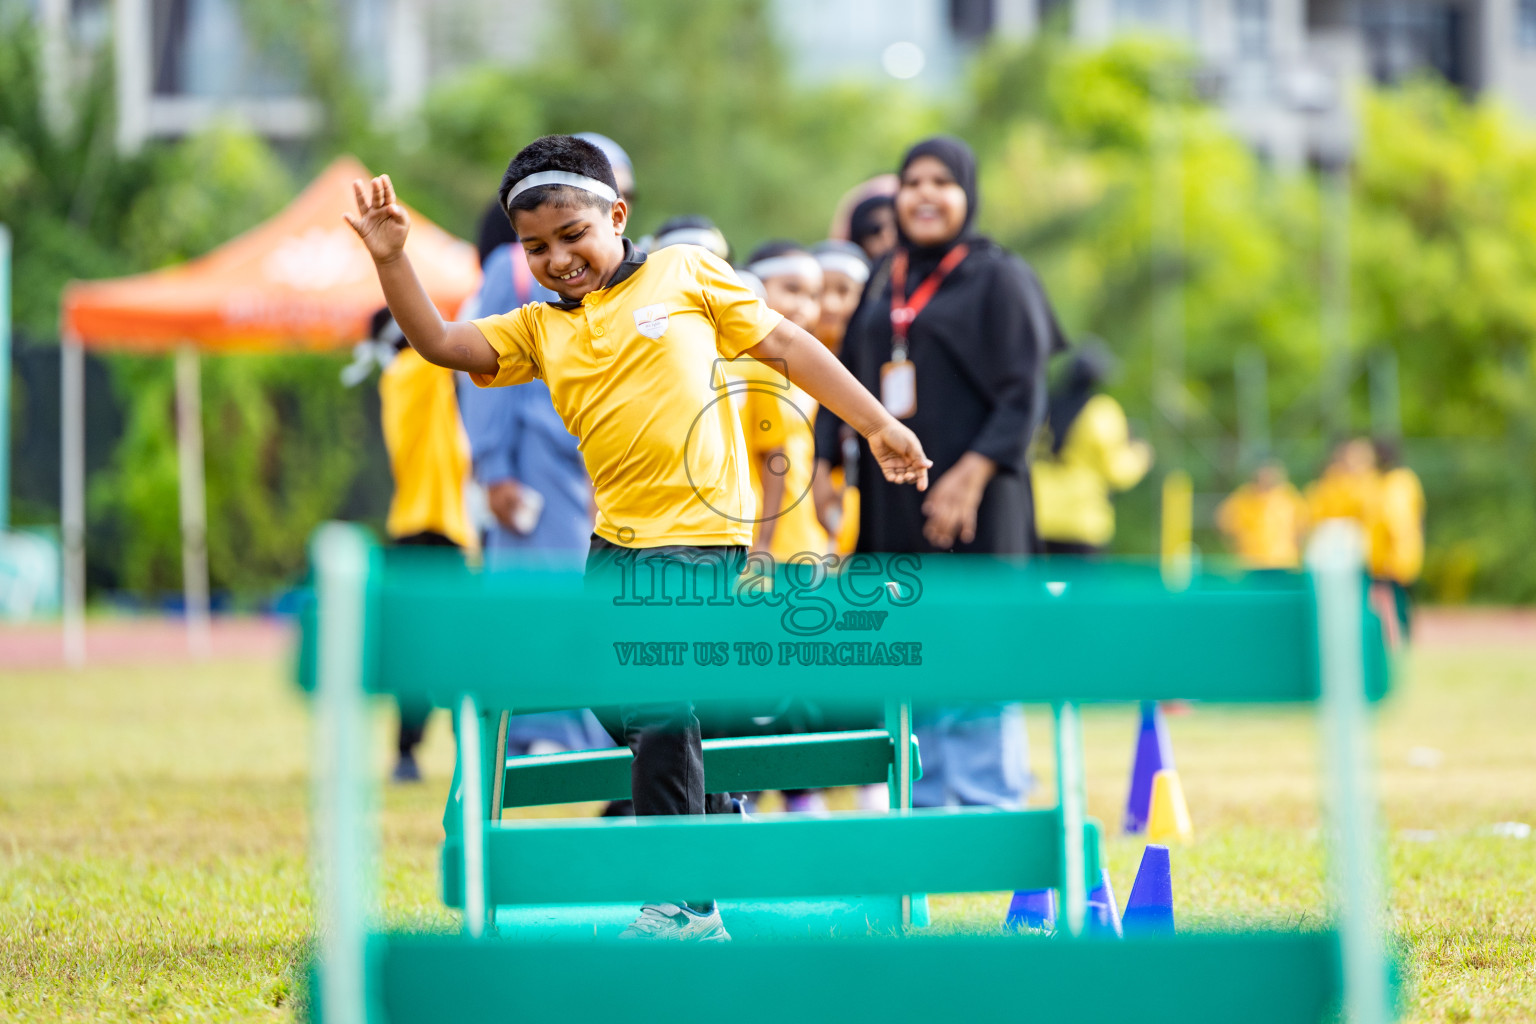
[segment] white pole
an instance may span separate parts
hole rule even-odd
[[[894,760],[890,783],[890,798],[892,813],[906,815],[911,812],[913,763],[911,758],[912,736],[911,703],[903,699],[897,699],[886,703],[886,726],[894,745]],[[900,918],[903,928],[913,923],[914,894],[902,893],[900,897]]]
[[[1374,802],[1371,798],[1371,724],[1365,698],[1363,642],[1363,541],[1357,525],[1343,520],[1327,520],[1318,528],[1306,558],[1315,585],[1321,679],[1322,745],[1327,775],[1329,862],[1342,946],[1344,983],[1344,1019],[1353,1024],[1383,1024],[1390,1019],[1385,952],[1381,935],[1385,917]]]
[[[48,125],[54,132],[62,132],[70,126],[72,112],[68,99],[69,26],[71,5],[68,0],[40,0],[37,6],[41,40],[42,87],[42,108]]]
[[[118,150],[123,153],[136,153],[149,133],[149,107],[152,99],[153,73],[151,62],[152,40],[150,0],[115,0],[113,7],[114,60],[116,81],[116,129]]]
[[[417,0],[390,0],[388,13],[386,48],[390,58],[390,76],[385,115],[393,123],[401,123],[417,110],[427,89],[429,74],[428,36],[424,29],[421,6]]]
[[[83,349],[78,336],[66,332],[61,339],[61,527],[63,547],[63,655],[68,666],[82,666],[86,658],[84,613],[85,597],[84,392],[84,374]]]
[[[1062,863],[1065,878],[1061,893],[1062,911],[1058,923],[1069,936],[1076,937],[1083,933],[1086,916],[1086,873],[1083,833],[1086,816],[1086,807],[1081,728],[1078,711],[1074,703],[1064,702],[1055,706],[1055,733],[1058,800],[1062,821]]]
[[[336,1024],[362,1024],[369,1019],[366,941],[372,910],[374,827],[369,811],[365,778],[369,731],[363,684],[363,649],[369,557],[366,543],[357,529],[332,522],[321,527],[313,543],[318,613],[317,686],[313,731],[314,827],[318,853],[317,878],[319,887],[318,940],[321,967],[318,1000],[323,1020]]]
[[[484,860],[485,848],[485,817],[483,777],[484,768],[478,707],[474,698],[467,694],[462,696],[459,708],[458,739],[461,783],[461,838],[463,845],[464,921],[467,934],[475,939],[483,936],[486,924],[486,898]]]
[[[210,651],[209,586],[206,535],[206,499],[200,385],[200,364],[197,349],[185,342],[176,353],[177,436],[184,595],[189,651],[196,657],[206,657]]]

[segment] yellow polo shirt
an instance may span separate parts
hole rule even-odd
[[[1424,553],[1423,521],[1425,512],[1425,498],[1421,482],[1415,473],[1407,467],[1398,467],[1383,473],[1378,484],[1374,515],[1368,524],[1370,574],[1377,578],[1393,580],[1405,586],[1412,584],[1421,575]]]
[[[1110,493],[1128,490],[1144,477],[1151,465],[1151,449],[1132,443],[1127,418],[1120,404],[1108,394],[1098,394],[1089,399],[1068,429],[1066,440],[1057,456],[1038,459],[1031,467],[1037,530],[1041,539],[1084,543],[1098,547],[1108,546],[1115,533],[1115,515]]]
[[[1301,562],[1300,537],[1305,525],[1306,504],[1298,490],[1288,482],[1264,490],[1250,483],[1242,484],[1217,507],[1216,518],[1218,526],[1230,538],[1235,554],[1248,566],[1265,569],[1286,569],[1298,567]]]
[[[627,279],[585,295],[580,308],[568,311],[533,302],[514,311],[473,321],[500,356],[495,375],[470,375],[481,387],[514,385],[539,377],[548,383],[557,413],[578,442],[593,482],[597,534],[612,543],[639,548],[669,545],[750,545],[755,506],[744,439],[727,390],[717,385],[718,359],[732,359],[761,342],[782,320],[740,282],[727,264],[700,247],[677,244],[650,255]]]
[[[1378,479],[1376,472],[1359,473],[1329,465],[1319,479],[1308,485],[1305,492],[1310,523],[1316,524],[1331,518],[1355,519],[1365,525],[1374,517]]]
[[[426,532],[441,534],[468,551],[477,547],[477,540],[470,524],[465,503],[465,487],[470,474],[471,452],[457,404],[453,371],[429,363],[410,347],[398,353],[380,377],[381,422],[395,486],[385,526],[390,537],[399,538]]]

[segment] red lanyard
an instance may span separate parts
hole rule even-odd
[[[961,244],[950,250],[934,270],[918,287],[910,298],[905,297],[908,258],[905,250],[898,249],[893,258],[891,270],[892,294],[890,314],[893,336],[893,361],[899,362],[906,359],[908,330],[911,324],[927,305],[946,277],[968,254],[968,245]]]

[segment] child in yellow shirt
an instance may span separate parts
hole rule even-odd
[[[811,249],[822,269],[823,283],[820,319],[816,335],[833,353],[839,353],[851,318],[862,299],[871,275],[870,259],[859,246],[844,240],[828,239]],[[824,526],[831,533],[833,553],[845,557],[854,552],[857,542],[860,512],[860,494],[856,477],[857,443],[851,431],[843,430],[841,463],[828,471],[826,462],[818,463],[813,484],[813,496],[817,508],[830,515],[830,522]],[[828,488],[842,497],[839,503],[826,494]]]
[[[1315,525],[1332,518],[1355,519],[1364,528],[1373,515],[1377,477],[1375,454],[1370,441],[1357,437],[1338,446],[1320,477],[1306,488],[1307,511],[1310,523]]]
[[[1301,564],[1300,540],[1305,526],[1305,504],[1300,493],[1287,479],[1284,466],[1275,460],[1260,465],[1251,481],[1240,486],[1217,507],[1216,524],[1227,537],[1237,557],[1250,567],[1261,569],[1293,569]]]
[[[1373,514],[1368,524],[1369,564],[1371,575],[1389,594],[1401,637],[1408,637],[1411,617],[1410,589],[1422,571],[1425,544],[1424,533],[1425,498],[1422,484],[1414,471],[1401,463],[1397,443],[1383,440],[1376,445],[1377,460],[1383,471],[1377,481]]]
[[[816,401],[769,366],[749,359],[733,367],[748,385],[739,391],[739,412],[750,457],[751,476],[759,507],[753,549],[770,553],[776,562],[785,562],[800,552],[820,556],[827,552],[827,534],[817,522],[814,503],[809,494],[814,466],[814,433]],[[792,242],[768,242],[753,252],[746,269],[762,283],[767,307],[809,333],[820,324],[821,266],[807,250]]]

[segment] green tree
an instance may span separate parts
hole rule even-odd
[[[1181,412],[1192,440],[1235,432],[1236,414],[1231,384],[1234,351],[1255,348],[1270,359],[1277,411],[1314,392],[1319,353],[1315,290],[1317,193],[1310,179],[1278,176],[1223,125],[1218,112],[1197,97],[1187,56],[1168,44],[1132,39],[1095,52],[1077,51],[1048,36],[1027,46],[1001,47],[982,57],[973,80],[969,127],[982,146],[983,227],[1037,265],[1070,334],[1103,336],[1124,361],[1118,390],[1133,415],[1165,440],[1171,435],[1154,401],[1155,321],[1174,302],[1185,355]],[[1033,95],[1010,117],[1004,92],[1029,82]],[[1213,453],[1193,451],[1188,456],[1209,461]]]
[[[1354,333],[1363,350],[1392,352],[1401,368],[1402,420],[1408,437],[1433,438],[1407,450],[1425,478],[1431,504],[1426,579],[1432,591],[1454,599],[1473,594],[1501,600],[1536,601],[1536,274],[1536,130],[1494,99],[1469,103],[1444,83],[1421,81],[1394,92],[1365,94],[1360,101],[1362,149],[1354,190],[1353,245]]]
[[[1169,437],[1154,402],[1155,320],[1177,304],[1184,350],[1182,455],[1208,495],[1236,480],[1234,354],[1247,348],[1265,355],[1277,442],[1299,476],[1313,472],[1324,448],[1321,385],[1325,365],[1320,299],[1325,223],[1314,175],[1277,173],[1236,137],[1199,91],[1197,65],[1177,47],[1142,39],[1081,51],[1056,32],[982,53],[961,96],[940,105],[894,85],[809,85],[793,79],[764,0],[563,0],[531,65],[471,67],[436,85],[413,124],[376,123],[326,0],[244,0],[242,10],[267,48],[287,49],[325,112],[321,134],[280,161],[262,141],[228,125],[124,159],[112,147],[110,67],[104,59],[74,101],[75,116],[57,128],[41,115],[36,37],[19,24],[0,30],[0,215],[16,232],[18,321],[27,334],[52,337],[64,281],[145,270],[202,253],[276,210],[311,170],[344,151],[394,175],[405,200],[448,229],[468,235],[512,154],[537,134],[597,130],[619,139],[636,161],[638,235],[675,213],[709,214],[743,252],[767,237],[821,238],[835,202],[850,185],[893,167],[906,144],[943,127],[969,139],[982,159],[982,227],[1038,267],[1071,335],[1100,334],[1125,362],[1116,391],[1142,429]],[[1536,133],[1507,110],[1424,81],[1397,91],[1365,90],[1358,98],[1360,145],[1351,183],[1351,387],[1343,415],[1356,431],[1370,424],[1362,367],[1387,352],[1398,359],[1409,460],[1422,470],[1431,500],[1428,581],[1433,593],[1536,599],[1536,183]],[[334,358],[292,357],[208,359],[205,370],[211,533],[215,585],[255,596],[299,572],[307,530],[341,508],[360,472],[378,474],[379,439],[369,432],[362,395],[339,389]],[[124,586],[153,592],[179,581],[170,371],[165,361],[114,357],[111,372],[129,414],[113,465],[92,483],[94,542]],[[1152,488],[1122,505],[1126,550],[1151,547]]]
[[[37,340],[55,336],[62,285],[71,278],[111,277],[178,263],[206,252],[278,211],[296,193],[295,179],[267,143],[235,125],[217,125],[180,142],[151,144],[140,154],[124,158],[114,149],[110,65],[105,59],[72,103],[72,117],[53,125],[42,113],[37,40],[29,25],[13,24],[0,34],[0,215],[16,236],[16,314],[21,331]],[[337,512],[369,458],[363,396],[341,389],[336,356],[215,357],[203,360],[205,427],[207,447],[210,564],[214,587],[244,595],[267,594],[303,571],[305,538],[315,525]],[[146,595],[177,590],[181,586],[172,368],[168,357],[106,356],[125,421],[109,465],[93,475],[89,485],[90,551],[96,573],[131,591]]]
[[[1197,95],[1188,58],[1166,44],[1130,39],[1096,52],[1079,51],[1048,35],[1026,46],[1001,47],[983,56],[974,73],[964,123],[982,151],[985,228],[1037,264],[1071,334],[1101,334],[1122,355],[1126,369],[1116,389],[1134,417],[1166,439],[1153,398],[1154,282],[1173,293],[1182,313],[1188,441],[1183,456],[1202,490],[1215,493],[1235,484],[1239,468],[1229,439],[1238,425],[1232,358],[1238,349],[1254,348],[1266,357],[1277,442],[1299,475],[1315,472],[1323,454],[1322,217],[1318,182],[1310,172],[1284,176],[1265,166]],[[1371,428],[1364,368],[1384,352],[1397,356],[1409,461],[1422,471],[1430,501],[1427,583],[1432,594],[1526,600],[1536,597],[1536,359],[1536,166],[1536,132],[1494,101],[1468,102],[1445,84],[1423,81],[1398,90],[1362,90],[1357,99],[1360,140],[1350,188],[1350,386],[1342,416],[1356,433]],[[1152,495],[1129,502],[1128,549],[1151,546]]]
[[[822,238],[839,195],[861,180],[892,169],[903,147],[937,124],[931,107],[902,91],[855,85],[802,86],[791,79],[764,0],[728,0],[704,5],[682,0],[566,0],[552,24],[540,58],[528,68],[474,68],[434,89],[424,112],[425,143],[419,155],[402,154],[412,181],[429,177],[414,170],[423,158],[439,164],[466,159],[480,168],[479,175],[457,174],[457,181],[472,184],[479,201],[461,216],[472,217],[493,193],[507,162],[521,146],[540,134],[589,130],[606,133],[624,145],[635,163],[638,195],[636,237],[676,213],[702,213],[712,217],[741,252],[770,237]]]
[[[114,150],[110,62],[98,62],[88,82],[71,97],[72,115],[64,125],[53,125],[44,110],[39,42],[25,14],[9,6],[0,11],[0,218],[14,231],[13,314],[20,330],[43,338],[56,332],[59,296],[69,278],[106,276],[124,265],[118,242],[124,215],[142,180],[143,162],[121,159]]]

